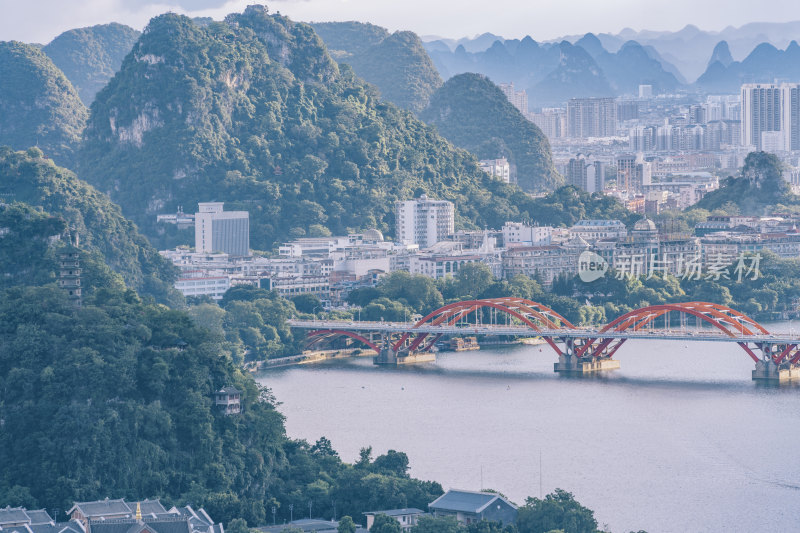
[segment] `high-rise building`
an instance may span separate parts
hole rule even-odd
[[[550,140],[563,138],[567,136],[567,127],[566,110],[563,108],[543,108],[540,113],[529,113],[526,115],[528,119],[541,129],[545,136]]]
[[[614,98],[576,98],[568,100],[567,111],[567,120],[568,136],[572,138],[607,137],[616,135],[617,125],[617,106]]]
[[[503,157],[498,159],[482,160],[478,162],[479,167],[485,172],[507,183],[511,183],[510,166],[507,159]]]
[[[777,84],[744,84],[742,90],[743,125],[742,132],[742,145],[747,146],[753,146],[760,150],[762,146],[762,132],[781,131],[781,122],[780,89]]]
[[[605,187],[605,165],[603,162],[586,158],[583,154],[579,154],[576,158],[571,158],[568,164],[565,177],[568,185],[572,185],[588,192],[602,192]]]
[[[647,84],[643,84],[638,86],[639,99],[648,99],[653,97],[653,89],[652,85]]]
[[[642,154],[631,154],[616,157],[617,171],[617,188],[630,192],[642,193],[644,189],[643,185],[650,185],[652,181],[652,163],[645,161]]]
[[[753,146],[760,150],[784,151],[800,150],[800,83],[775,83],[771,84],[743,84],[742,89],[742,145]],[[770,132],[781,132],[776,134]]]
[[[524,115],[528,113],[528,98],[526,90],[517,91],[514,87],[513,82],[506,84],[502,83],[497,85],[506,96],[510,103],[511,103]]]
[[[454,206],[452,202],[441,200],[430,200],[424,193],[420,198],[413,200],[396,202],[396,217],[397,241],[404,244],[417,244],[423,248],[432,246],[454,232]]]
[[[195,215],[195,251],[204,253],[223,252],[236,257],[250,256],[249,245],[249,213],[245,211],[223,211],[223,202],[199,203],[198,211]]]

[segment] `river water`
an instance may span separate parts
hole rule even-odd
[[[408,453],[412,476],[439,481],[446,488],[499,490],[520,505],[526,497],[544,495],[558,487],[572,492],[581,503],[594,510],[599,523],[616,532],[644,529],[650,532],[751,531],[767,532],[800,531],[800,387],[763,387],[751,381],[752,361],[737,345],[648,340],[627,342],[616,354],[622,368],[596,378],[569,378],[553,373],[554,353],[546,346],[513,346],[458,353],[440,353],[436,363],[406,368],[375,368],[368,357],[270,370],[258,379],[273,390],[285,415],[288,435],[313,441],[326,435],[346,461],[356,461],[360,447],[372,446],[375,456],[393,448]],[[766,326],[773,332],[789,328],[787,323]]]

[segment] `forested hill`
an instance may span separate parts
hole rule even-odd
[[[68,231],[79,235],[81,248],[89,254],[100,254],[86,259],[105,264],[118,273],[129,287],[165,302],[180,300],[180,296],[171,288],[175,275],[172,265],[161,256],[107,197],[76,177],[72,172],[54,165],[52,161],[44,158],[40,150],[32,148],[25,152],[15,152],[7,147],[0,147],[0,201],[5,205],[0,209],[1,226],[5,231],[0,232],[0,287],[22,284],[39,284],[54,281],[56,258],[52,240],[60,237]],[[94,284],[90,279],[84,279],[85,291],[91,291]],[[87,275],[98,270],[88,268]]]
[[[392,34],[378,26],[356,22],[313,23],[312,26],[324,41],[333,57],[340,63],[346,63],[352,67],[358,76],[378,87],[382,97],[400,107],[417,113],[426,107],[434,91],[442,85],[442,80],[420,39],[415,33],[407,31],[398,31]]]
[[[69,166],[73,160],[74,151],[80,141],[88,113],[73,87],[64,75],[40,49],[34,46],[14,41],[0,42],[0,146],[7,145],[17,149],[25,149],[35,145],[60,164]]]
[[[119,68],[124,58],[130,51],[141,33],[134,29],[118,23],[113,23],[69,30],[61,34],[43,48],[44,52],[72,83],[85,105],[90,106],[97,92],[104,87]]]
[[[214,519],[227,524],[238,517],[253,525],[267,523],[268,508],[276,505],[278,521],[289,521],[291,504],[295,512],[313,502],[315,517],[354,516],[378,508],[422,507],[443,493],[440,484],[409,478],[407,455],[392,450],[373,459],[367,447],[355,465],[344,464],[324,437],[314,445],[288,439],[273,396],[234,364],[224,337],[199,326],[185,313],[142,302],[134,292],[109,287],[85,298],[82,309],[69,304],[65,292],[51,285],[40,287],[16,287],[0,291],[0,421],[0,500],[4,505],[68,509],[74,501],[124,497],[131,500],[158,497],[168,506],[187,504],[205,508]],[[214,392],[229,385],[243,391],[242,414],[226,417],[214,404]]]
[[[450,79],[433,96],[429,106],[421,115],[422,119],[438,128],[439,132],[456,145],[469,150],[482,159],[493,159],[505,156],[513,166],[520,186],[528,191],[543,191],[552,190],[564,182],[553,166],[549,141],[538,127],[526,119],[508,100],[499,88],[486,77],[479,74],[461,74]]]
[[[506,220],[520,217],[530,201],[519,189],[499,183],[478,170],[474,156],[456,148],[410,114],[382,101],[347,68],[337,66],[312,28],[278,15],[269,15],[264,7],[250,5],[243,14],[229,15],[225,21],[200,27],[187,18],[170,13],[153,19],[116,75],[95,99],[80,158],[79,174],[112,196],[149,236],[156,236],[155,214],[183,206],[188,210],[199,201],[226,201],[226,208],[250,211],[252,248],[267,249],[286,238],[332,231],[339,234],[374,226],[391,235],[394,229],[394,201],[426,192],[431,197],[453,200],[457,205],[457,225],[464,227],[500,226]]]

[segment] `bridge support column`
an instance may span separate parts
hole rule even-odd
[[[373,360],[374,365],[383,365],[398,366],[417,363],[430,362],[436,362],[436,357],[434,352],[409,352],[406,346],[395,352],[391,340],[388,336],[384,335],[381,345],[381,349],[379,353]]]
[[[576,346],[573,339],[564,339],[565,350],[559,357],[559,361],[554,364],[554,371],[559,373],[570,374],[588,374],[603,371],[614,370],[620,368],[619,361],[606,357],[596,357],[590,356],[580,357],[576,355]]]
[[[762,360],[756,363],[756,367],[752,372],[752,379],[756,381],[771,383],[780,383],[800,380],[800,368],[796,365],[777,365],[771,360]]]

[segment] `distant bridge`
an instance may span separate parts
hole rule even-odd
[[[706,302],[691,302],[650,306],[628,312],[605,325],[597,327],[576,327],[565,318],[547,306],[523,298],[505,297],[458,302],[446,305],[414,323],[318,320],[289,320],[293,328],[306,329],[309,346],[342,336],[351,338],[378,352],[375,362],[379,364],[397,364],[420,353],[429,352],[443,335],[540,336],[560,357],[554,367],[555,371],[583,373],[616,368],[620,365],[612,357],[628,339],[722,342],[735,343],[757,364],[752,378],[780,382],[800,378],[800,336],[785,334],[773,334],[750,317],[727,306]]]

